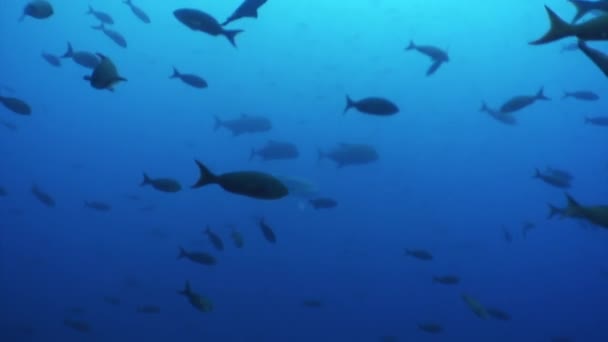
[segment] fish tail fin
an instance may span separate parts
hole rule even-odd
[[[249,160],[249,161],[253,160],[257,152],[256,152],[255,148],[252,148],[250,153]]]
[[[556,216],[556,215],[563,216],[564,212],[564,209],[559,208],[549,203],[548,205],[549,211],[547,218],[548,219],[550,219]]]
[[[541,87],[538,91],[536,95],[536,99],[539,100],[550,100],[550,98],[545,95],[544,92],[544,87]]]
[[[130,0],[123,0],[123,3],[128,5],[132,5],[132,1]]]
[[[150,184],[151,184],[151,180],[149,176],[144,171],[143,176],[143,180],[140,184],[140,186],[144,186]]]
[[[222,121],[218,116],[214,116],[214,131],[216,131],[223,126],[223,122]]]
[[[433,62],[426,72],[426,76],[430,76],[434,74],[439,68],[442,64],[443,62],[439,60]]]
[[[346,105],[344,110],[343,113],[344,114],[349,110],[355,106],[355,101],[352,100],[349,95],[346,95]]]
[[[184,287],[184,289],[180,291],[178,291],[178,294],[182,295],[187,296],[191,295],[191,289],[189,281],[186,281]]]
[[[407,51],[416,49],[416,46],[413,40],[410,40],[409,45],[404,49]]]
[[[573,34],[574,32],[573,26],[566,22],[561,18],[551,9],[547,6],[545,6],[550,23],[550,27],[548,31],[540,38],[536,40],[529,43],[531,45],[540,45],[544,44],[564,38]]]
[[[173,68],[173,73],[169,78],[171,79],[176,78],[180,78],[181,75],[177,68],[174,65]]]
[[[73,55],[73,48],[70,42],[68,42],[67,45],[67,51],[60,57],[65,58],[71,58]]]
[[[199,168],[200,175],[198,180],[195,184],[190,187],[195,188],[199,188],[210,184],[217,183],[218,179],[218,177],[209,170],[204,164],[197,160],[195,160],[195,162]]]
[[[186,251],[183,247],[179,246],[179,253],[177,257],[177,259],[181,259],[187,256],[187,252]]]
[[[223,34],[225,35],[225,36],[234,47],[237,47],[235,38],[236,38],[237,35],[245,31],[243,30],[238,29],[236,30],[224,30]]]
[[[573,24],[580,20],[580,19],[593,10],[593,7],[589,6],[595,4],[595,2],[582,1],[578,0],[570,0],[569,2],[573,4],[575,6],[576,12],[576,13],[571,22]]]

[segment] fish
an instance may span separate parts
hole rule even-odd
[[[579,40],[578,43],[579,48],[585,55],[587,57],[597,66],[604,75],[608,77],[608,55],[596,49],[589,47],[583,40]],[[608,24],[606,29],[608,32]],[[608,14],[605,16],[608,17]]]
[[[259,8],[267,2],[267,0],[244,0],[241,4],[221,25],[225,26],[232,22],[242,18],[253,18],[258,19],[258,12]]]
[[[276,236],[273,229],[267,224],[264,218],[261,218],[258,222],[258,224],[261,230],[264,237],[268,242],[273,243],[273,244],[277,242]]]
[[[397,114],[399,112],[399,108],[394,103],[387,99],[379,97],[368,97],[357,101],[353,100],[346,94],[346,104],[343,114],[347,113],[351,109],[355,109],[361,113],[378,116],[389,116]]]
[[[561,18],[549,7],[545,5],[545,9],[547,13],[550,23],[550,28],[542,37],[528,43],[531,45],[541,45],[560,40],[567,37],[576,37],[582,40],[608,40],[608,15],[599,16],[580,24],[569,24]],[[579,44],[580,49],[581,44]]]
[[[523,109],[533,104],[537,101],[542,100],[548,101],[551,99],[544,95],[544,89],[542,86],[537,93],[533,96],[527,95],[518,95],[513,97],[505,102],[499,109],[501,113],[512,113]]]
[[[139,7],[133,4],[132,0],[124,0],[123,3],[127,5],[131,10],[134,15],[144,23],[148,24],[152,22],[150,18],[145,11],[144,11]]]
[[[564,96],[563,94],[562,99],[572,98],[585,101],[596,101],[600,99],[599,95],[594,92],[585,90],[581,90],[577,91],[564,91]]]
[[[32,108],[28,103],[21,99],[14,97],[8,97],[0,95],[0,103],[6,108],[12,112],[19,115],[28,116],[32,114]]]
[[[586,124],[589,124],[599,126],[608,126],[608,116],[599,116],[595,117],[585,117],[584,119]]]
[[[497,320],[505,321],[509,321],[512,319],[510,314],[502,310],[496,308],[492,308],[488,307],[487,309],[486,307],[486,311],[489,316],[490,317]]]
[[[119,46],[123,48],[127,48],[127,42],[123,35],[116,31],[106,28],[104,24],[102,23],[99,25],[95,26],[91,26],[92,29],[101,31],[115,43]]]
[[[27,3],[23,10],[22,14],[18,21],[22,22],[27,16],[37,19],[46,19],[50,17],[54,14],[54,10],[52,5],[48,1],[44,0],[34,0]]]
[[[478,317],[482,319],[486,319],[490,317],[484,306],[479,303],[479,301],[471,296],[470,296],[466,294],[461,294],[461,297],[463,300],[467,305],[472,312]]]
[[[252,148],[250,153],[249,160],[251,160],[258,156],[264,161],[277,160],[282,160],[297,159],[299,156],[299,151],[296,145],[292,143],[288,142],[273,140],[268,140],[266,144],[262,147],[258,149]]]
[[[435,73],[441,65],[447,62],[450,60],[447,52],[437,47],[429,45],[415,45],[414,41],[410,41],[409,45],[405,49],[405,51],[409,51],[414,50],[419,52],[424,55],[428,56],[432,60],[432,64],[427,71],[425,75],[429,76]]]
[[[89,8],[88,11],[84,14],[91,15],[92,15],[97,19],[103,24],[107,24],[110,25],[114,24],[114,21],[111,15],[105,12],[100,11],[96,10],[91,6],[89,4]]]
[[[196,309],[202,312],[208,312],[213,311],[214,306],[212,302],[208,298],[204,297],[197,293],[191,290],[189,281],[186,281],[183,291],[178,291],[178,294],[185,296],[188,300],[191,305]]]
[[[143,186],[150,185],[156,190],[167,193],[176,193],[182,190],[181,184],[177,181],[173,179],[169,178],[154,178],[156,179],[150,178],[144,171],[143,176],[143,180],[139,186]]]
[[[173,79],[177,78],[179,79],[184,83],[192,87],[196,88],[203,89],[208,87],[208,83],[201,77],[197,75],[191,74],[184,74],[180,73],[176,67],[173,67],[173,74],[168,78]]]
[[[159,306],[155,305],[143,305],[137,307],[136,310],[137,313],[150,314],[158,314],[161,312],[161,308]]]
[[[329,209],[334,208],[338,206],[338,202],[335,200],[331,198],[323,197],[319,197],[317,198],[313,198],[308,201],[311,206],[315,209],[317,210],[322,209]]]
[[[188,8],[182,8],[174,11],[173,13],[177,20],[192,30],[202,32],[212,36],[222,36],[226,37],[232,46],[237,47],[235,40],[236,36],[244,31],[240,29],[232,30],[227,30],[211,15],[200,10]]]
[[[101,212],[107,212],[111,211],[112,207],[108,204],[103,202],[95,201],[84,201],[84,206],[87,208],[95,210]]]
[[[177,256],[177,260],[184,258],[201,265],[210,266],[217,264],[217,261],[214,256],[208,253],[202,252],[188,252],[183,248],[179,246],[179,253]]]
[[[15,124],[11,122],[3,120],[0,120],[0,125],[1,125],[7,129],[14,132],[18,131],[18,126]]]
[[[207,226],[204,231],[203,233],[207,236],[209,240],[216,250],[221,251],[225,250],[224,249],[224,245],[222,239],[216,233],[211,230],[210,226]]]
[[[365,144],[341,143],[334,148],[326,152],[318,149],[318,160],[320,161],[326,158],[331,160],[336,163],[337,168],[342,168],[346,166],[361,165],[367,164],[375,162],[379,159],[379,155],[377,151],[373,146]]]
[[[114,87],[117,83],[122,82],[126,82],[127,79],[119,75],[115,65],[109,58],[99,52],[98,55],[100,59],[100,63],[96,66],[91,75],[83,76],[84,80],[88,81],[92,87],[96,89],[101,90],[105,89],[110,91],[114,91]]]
[[[424,261],[429,261],[433,260],[433,256],[429,251],[418,249],[413,249],[415,250],[409,249],[405,249],[405,255],[408,256]]]
[[[571,181],[574,179],[574,176],[569,172],[565,170],[552,167],[546,167],[546,173],[550,174],[554,177],[556,177]]]
[[[64,319],[64,324],[65,326],[70,328],[75,331],[82,333],[88,333],[92,330],[90,324],[87,322],[83,320],[68,319]]]
[[[76,63],[86,68],[94,69],[100,64],[101,60],[95,53],[84,51],[74,51],[72,46],[69,41],[67,44],[67,51],[60,57],[65,58],[70,58]]]
[[[230,235],[231,238],[236,248],[240,248],[239,249],[244,247],[244,239],[242,235],[239,231],[235,230],[233,230]]]
[[[608,1],[602,0],[593,1],[581,0],[567,0],[576,7],[576,13],[571,22],[572,24],[577,22],[586,15],[594,11],[599,11],[603,13],[608,12]]]
[[[311,308],[321,308],[325,305],[323,305],[323,301],[319,299],[313,299],[315,298],[311,299],[305,299],[301,302],[304,307]]]
[[[548,219],[550,219],[557,215],[561,217],[566,217],[586,220],[587,221],[597,226],[608,229],[608,205],[596,205],[588,206],[582,205],[573,197],[569,193],[565,193],[567,201],[567,206],[564,208],[560,208],[548,203],[549,209]]]
[[[223,120],[216,116],[215,117],[214,132],[223,127],[231,131],[233,136],[239,136],[246,133],[261,133],[270,131],[272,128],[272,123],[267,117],[243,114],[241,116],[235,119]]]
[[[444,285],[456,285],[460,283],[460,277],[455,275],[444,275],[442,276],[433,276],[433,282],[436,283]]]
[[[491,108],[484,102],[482,102],[482,105],[480,109],[480,112],[484,112],[488,114],[493,118],[502,123],[506,125],[513,126],[517,125],[517,121],[515,117],[510,113],[503,113],[497,110]]]
[[[570,180],[555,176],[554,174],[548,173],[542,173],[539,169],[535,169],[535,173],[533,177],[533,178],[542,180],[544,182],[555,187],[565,189],[570,188],[571,184],[570,185]]]
[[[216,184],[226,191],[235,194],[257,199],[266,200],[278,200],[288,195],[288,188],[275,177],[270,174],[254,171],[242,171],[230,172],[219,175],[212,173],[204,164],[197,160],[195,162],[199,169],[200,173],[199,180],[191,187],[197,189],[212,184]]]
[[[429,322],[425,322],[427,323],[422,323],[418,324],[418,329],[424,332],[432,334],[438,334],[443,332],[443,328],[440,324]]]
[[[41,189],[38,185],[34,184],[31,189],[31,192],[37,200],[46,206],[50,208],[54,208],[56,206],[56,202],[52,196],[46,192]]]
[[[49,53],[43,52],[42,51],[41,56],[46,62],[55,67],[60,67],[61,65],[61,61],[60,57],[57,56]]]

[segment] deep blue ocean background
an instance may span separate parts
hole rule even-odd
[[[47,20],[18,22],[25,1],[5,0],[0,5],[0,81],[5,93],[28,100],[34,113],[22,118],[0,107],[0,119],[18,125],[16,132],[0,127],[0,185],[8,191],[0,200],[0,341],[380,341],[381,336],[395,336],[400,341],[550,341],[553,336],[568,336],[579,342],[608,341],[608,232],[574,220],[547,220],[547,202],[564,206],[564,192],[532,178],[534,169],[552,166],[569,170],[577,177],[569,192],[584,204],[608,202],[608,136],[605,128],[584,125],[584,115],[606,115],[608,96],[606,78],[579,52],[559,53],[564,41],[537,47],[526,44],[547,30],[544,2],[567,19],[575,14],[567,1],[377,0],[270,0],[260,10],[259,19],[239,19],[229,27],[244,29],[234,49],[224,37],[212,37],[188,30],[173,17],[174,9],[193,6],[224,20],[241,0],[211,1],[135,1],[151,16],[152,24],[142,24],[120,0],[90,1],[54,0],[55,15]],[[215,173],[250,169],[309,180],[324,195],[338,199],[339,207],[317,212],[295,197],[265,202],[231,194],[215,186],[189,190],[199,175],[193,159],[203,160]],[[98,51],[110,56],[127,80],[112,92],[95,90],[81,78],[90,72],[67,59],[56,69],[39,57],[42,51],[63,55],[68,41],[78,50]],[[373,144],[381,154],[378,163],[337,169],[329,160],[317,161],[317,151],[341,142]],[[507,126],[478,111],[482,100],[495,107],[513,95],[535,93],[542,85],[552,102],[540,102],[517,114],[518,126]],[[244,113],[264,115],[273,120],[272,132],[234,137],[226,130],[213,131],[214,115],[229,119]],[[399,115],[386,118],[343,112],[346,93],[355,98],[384,95],[401,107]],[[214,268],[176,259],[178,248],[213,251],[202,231],[209,224],[228,244]],[[250,148],[262,146],[268,139],[289,140],[300,147],[300,158],[292,161],[248,161]],[[88,3],[111,14],[130,45],[124,50],[90,26],[98,23],[86,13]],[[448,49],[451,60],[430,78],[424,75],[430,61],[419,53],[403,51],[409,40]],[[474,315],[460,297],[462,292],[512,315],[512,321],[483,320]],[[153,176],[173,176],[186,187],[181,193],[167,195],[139,185],[143,170]],[[200,313],[178,294],[186,282],[215,303],[213,312]],[[200,91],[168,78],[173,67],[204,76],[210,87]],[[591,89],[604,97],[596,103],[561,99],[563,90]],[[262,215],[274,229],[279,241],[275,246],[264,241],[255,220]],[[46,208],[29,193],[35,183],[56,198],[56,208]],[[405,247],[427,249],[435,256],[431,263],[404,256]],[[463,277],[459,286],[433,284],[431,276],[451,273]],[[112,212],[102,214],[83,207],[85,199],[112,203]],[[67,317],[89,322],[92,332],[81,333],[63,325]],[[238,251],[228,239],[233,224],[244,234],[245,247]],[[435,336],[418,330],[418,323],[439,322],[445,331]],[[135,312],[139,305],[160,305],[160,314],[144,315]],[[519,231],[523,221],[532,221],[538,226],[524,239]],[[303,299],[322,299],[322,308],[304,307]],[[513,231],[514,242],[503,241],[502,225]],[[106,296],[121,298],[118,306],[103,301]]]

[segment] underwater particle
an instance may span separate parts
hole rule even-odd
[[[178,292],[178,294],[185,296],[188,300],[191,305],[196,309],[202,312],[211,312],[213,309],[213,303],[207,298],[197,293],[192,291],[190,285],[189,281],[186,281],[185,285],[184,290]]]
[[[544,95],[544,89],[542,86],[535,95],[516,95],[509,99],[500,107],[499,111],[504,114],[505,113],[513,113],[521,110],[531,105],[540,100],[548,101],[551,99]]]
[[[184,83],[192,87],[196,88],[203,89],[208,87],[208,83],[201,77],[197,75],[185,73],[187,74],[180,73],[176,67],[173,67],[173,74],[168,78],[172,79],[176,79],[175,78],[179,79]]]
[[[328,159],[335,162],[337,168],[342,168],[346,166],[363,165],[375,162],[379,159],[379,155],[377,151],[373,146],[366,144],[338,143],[340,144],[326,152],[318,149],[318,160]]]
[[[106,26],[102,23],[99,25],[90,27],[94,30],[97,30],[102,32],[116,44],[121,47],[123,48],[127,48],[127,42],[123,35],[117,31],[106,28]]]
[[[225,173],[220,175],[216,175],[209,170],[206,166],[196,159],[195,162],[199,168],[200,174],[198,181],[192,187],[193,189],[204,187],[211,184],[216,184],[226,191],[231,193],[264,200],[275,200],[280,199],[288,195],[288,189],[276,178],[270,174],[254,171],[241,171]]]
[[[267,2],[267,0],[244,0],[241,4],[221,25],[223,26],[227,25],[232,22],[242,18],[251,18],[258,19],[258,12],[259,8]]]
[[[353,100],[346,94],[346,105],[344,110],[344,114],[345,113],[354,108],[361,113],[378,116],[388,116],[396,114],[399,112],[399,108],[394,103],[387,99],[379,97],[368,97],[357,101]]]
[[[140,186],[144,186],[149,185],[156,190],[167,193],[175,193],[181,191],[182,188],[180,183],[176,180],[171,178],[154,178],[156,179],[151,178],[145,173],[143,173],[143,180]]]
[[[216,250],[221,251],[225,250],[224,249],[224,245],[222,240],[218,234],[214,232],[213,231],[209,225],[207,225],[203,233],[207,236],[209,240]]]
[[[608,40],[608,35],[605,34],[608,32],[608,16],[605,15],[594,18],[580,24],[569,24],[557,15],[552,9],[545,5],[545,9],[547,13],[550,23],[550,28],[543,36],[529,43],[531,45],[540,45],[552,42],[568,37],[574,36],[582,40]]]
[[[74,51],[72,46],[69,41],[67,44],[67,51],[60,57],[65,58],[69,58],[73,60],[77,64],[89,69],[95,69],[99,64],[101,60],[96,54],[91,52],[85,51]]]
[[[539,179],[545,183],[553,186],[558,188],[565,189],[570,188],[571,184],[570,183],[570,179],[561,177],[553,173],[543,173],[537,168],[533,177],[534,179]]]
[[[19,20],[20,22],[24,20],[26,16],[28,16],[37,19],[46,19],[50,17],[54,14],[54,10],[52,6],[48,1],[42,0],[34,0],[27,3],[23,10],[23,12]]]
[[[100,59],[100,63],[96,66],[91,75],[84,76],[84,80],[88,81],[93,88],[101,90],[105,89],[106,90],[114,91],[114,86],[118,83],[127,81],[127,79],[119,75],[115,65],[109,58],[102,54],[97,53]]]
[[[267,224],[264,218],[260,218],[258,222],[258,224],[266,241],[273,243],[273,244],[277,242],[276,236],[273,229]]]
[[[319,198],[314,198],[309,200],[309,204],[316,210],[323,209],[330,209],[334,208],[338,206],[338,202],[335,200],[331,198],[325,197],[317,197]]]
[[[233,136],[239,136],[246,133],[258,133],[267,132],[272,129],[272,123],[267,117],[245,114],[241,114],[241,116],[235,119],[223,120],[216,116],[214,116],[215,123],[214,126],[214,132],[221,128],[225,128],[231,132]]]
[[[444,285],[455,285],[460,283],[460,277],[455,275],[445,275],[441,276],[434,276],[433,278],[433,282],[436,283]]]
[[[53,197],[49,194],[40,188],[38,185],[34,184],[31,189],[31,192],[37,200],[46,206],[50,208],[54,208],[56,204],[56,203]]]
[[[489,316],[485,308],[478,300],[473,297],[466,294],[462,294],[461,297],[463,300],[467,305],[472,312],[478,317],[482,319],[487,319]]]
[[[114,24],[114,21],[110,14],[109,14],[105,12],[96,10],[91,6],[89,4],[88,9],[88,10],[85,14],[89,15],[93,15],[96,19],[100,21],[101,23],[110,25]]]
[[[123,3],[127,5],[131,10],[134,15],[141,21],[146,24],[151,23],[151,19],[149,17],[146,12],[139,7],[133,4],[132,0],[124,0]]]
[[[608,205],[602,205],[584,206],[579,203],[569,194],[565,193],[567,200],[567,206],[564,208],[559,208],[550,204],[549,205],[549,212],[548,219],[552,218],[557,215],[561,217],[566,217],[586,220],[586,221],[603,228],[608,228]]]
[[[222,25],[213,17],[211,15],[199,10],[188,8],[182,8],[174,11],[173,13],[177,20],[192,30],[202,32],[212,36],[225,36],[234,47],[236,47],[235,37],[244,30],[228,30],[222,27]]]
[[[429,45],[415,45],[414,41],[410,41],[409,45],[404,49],[407,51],[415,50],[428,57],[433,61],[426,73],[427,76],[434,74],[443,63],[449,62],[449,57],[447,52],[435,46]]]
[[[210,254],[203,252],[199,252],[187,251],[183,248],[179,246],[179,253],[177,259],[185,258],[191,261],[202,265],[209,266],[216,265],[217,261],[215,257]]]
[[[432,254],[429,251],[420,249],[407,249],[406,247],[405,251],[405,255],[408,256],[412,257],[419,260],[426,261],[431,261],[433,258]]]

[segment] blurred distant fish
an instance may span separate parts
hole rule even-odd
[[[264,218],[259,218],[261,219],[257,222],[261,230],[264,237],[268,242],[273,243],[273,244],[277,242],[277,239],[273,229],[267,224]]]
[[[1,186],[0,187],[0,197],[5,197],[7,196],[7,192],[5,188]]]
[[[545,173],[553,175],[555,177],[561,178],[570,181],[574,180],[574,176],[569,172],[565,170],[547,166],[546,169]]]
[[[267,0],[244,0],[241,4],[222,24],[222,26],[227,25],[232,22],[239,19],[248,17],[249,18],[258,18],[258,12],[259,8],[267,2]]]
[[[239,249],[244,247],[244,239],[241,233],[237,230],[233,229],[230,235],[231,238],[236,248],[240,248]]]
[[[512,319],[510,314],[500,309],[487,307],[489,308],[486,308],[486,311],[489,316],[489,317],[493,318],[497,320],[505,321],[509,321]]]
[[[412,257],[419,260],[426,261],[430,261],[433,259],[433,255],[428,251],[420,249],[405,249],[405,255],[408,256]]]
[[[65,326],[70,328],[75,331],[83,333],[88,333],[91,331],[91,327],[89,323],[83,320],[68,319],[64,319],[64,324]]]
[[[84,67],[91,69],[95,69],[101,61],[99,57],[95,53],[84,51],[74,51],[70,42],[67,42],[67,50],[61,58],[70,58],[76,63]]]
[[[23,100],[15,97],[7,97],[0,95],[0,102],[3,106],[11,111],[16,114],[27,116],[31,115],[32,110],[29,104]]]
[[[505,241],[509,243],[511,243],[513,239],[512,235],[508,228],[507,227],[503,225],[502,227],[503,239]]]
[[[207,225],[203,233],[207,236],[209,240],[216,250],[221,251],[225,250],[224,249],[224,245],[222,240],[219,236],[219,235],[214,232],[209,225]]]
[[[511,98],[504,103],[499,109],[501,113],[512,113],[523,109],[531,105],[540,100],[547,101],[551,99],[544,95],[544,89],[542,86],[535,95],[518,95]]]
[[[335,200],[331,198],[325,197],[317,197],[319,198],[314,198],[309,200],[309,204],[315,209],[317,210],[322,209],[329,209],[334,208],[338,206],[338,202]]]
[[[192,251],[188,252],[183,248],[179,246],[179,253],[177,258],[180,259],[185,258],[191,261],[202,265],[209,266],[215,265],[217,262],[215,257],[208,253],[204,252],[196,252]]]
[[[161,312],[161,308],[159,306],[155,305],[143,305],[137,307],[136,310],[137,313],[148,314],[158,314]]]
[[[48,1],[42,0],[33,0],[28,2],[24,8],[21,16],[18,21],[23,21],[27,15],[28,16],[37,19],[45,19],[50,17],[54,14],[54,10],[52,6]]]
[[[145,172],[142,177],[144,178],[140,186],[151,185],[155,189],[162,192],[171,193],[175,193],[181,191],[182,188],[179,182],[173,179],[169,178],[158,178],[154,179],[149,177]]]
[[[259,156],[263,161],[278,160],[284,160],[295,159],[299,157],[299,151],[296,145],[292,143],[283,141],[272,140],[268,140],[264,146],[258,149],[252,148],[249,158],[249,160],[253,160],[255,156]]]
[[[485,112],[498,121],[504,124],[512,126],[517,125],[517,122],[514,116],[510,113],[502,113],[499,111],[491,108],[484,102],[482,102],[482,105],[480,109],[480,112]]]
[[[588,124],[599,126],[608,126],[608,116],[598,116],[596,117],[585,117],[585,123]]]
[[[531,45],[540,45],[545,44],[569,37],[576,37],[582,40],[608,40],[608,35],[606,35],[608,28],[608,16],[604,15],[593,18],[580,24],[569,24],[561,18],[551,9],[545,5],[545,9],[547,13],[550,23],[550,28],[543,36],[529,43]]]
[[[202,312],[208,312],[212,311],[214,307],[212,302],[207,298],[191,290],[191,287],[189,281],[186,281],[185,285],[184,290],[178,292],[178,294],[185,296],[188,300],[191,305],[196,309]]]
[[[0,120],[0,125],[1,125],[7,129],[11,131],[15,132],[18,130],[18,126],[15,124],[11,122],[3,120]]]
[[[455,275],[445,275],[441,276],[435,276],[432,278],[434,283],[436,283],[444,285],[456,285],[460,283],[460,277]]]
[[[541,180],[547,184],[560,188],[565,189],[569,188],[571,185],[570,180],[566,178],[562,178],[552,173],[544,173],[539,170],[540,169],[535,169],[535,173],[533,177]]]
[[[123,48],[127,48],[127,42],[123,35],[116,31],[106,28],[104,24],[103,23],[97,26],[91,26],[92,29],[101,31],[115,43],[119,46]]]
[[[201,77],[197,75],[193,74],[187,74],[180,73],[176,67],[173,67],[173,74],[168,78],[173,79],[177,78],[179,79],[184,83],[192,87],[196,88],[203,89],[208,87],[208,83]]]
[[[335,162],[337,167],[340,168],[347,166],[358,165],[362,165],[376,162],[379,158],[378,152],[373,146],[366,144],[341,143],[327,152],[320,150],[318,152],[318,160],[329,159]]]
[[[148,15],[141,8],[137,6],[132,3],[132,0],[124,0],[123,3],[127,5],[131,10],[136,17],[142,21],[142,22],[147,24],[151,22],[151,21]]]
[[[61,61],[60,57],[57,56],[49,53],[43,52],[42,51],[41,56],[46,62],[55,67],[60,67],[61,65]]]
[[[51,208],[55,207],[56,203],[53,197],[46,192],[41,189],[38,185],[34,184],[31,189],[31,192],[37,200],[46,206]]]
[[[424,322],[426,323],[422,323],[418,324],[418,329],[424,332],[432,334],[438,334],[443,332],[443,327],[439,324],[431,322]]]
[[[214,130],[215,131],[222,127],[227,129],[232,132],[233,136],[239,136],[246,133],[258,133],[267,132],[272,129],[272,123],[267,117],[244,114],[241,114],[241,116],[235,119],[223,120],[216,116],[214,116],[215,121]]]
[[[358,100],[352,100],[347,94],[346,99],[346,105],[343,113],[349,112],[348,111],[353,108],[362,113],[367,114],[379,116],[389,116],[399,113],[399,108],[394,103],[387,99],[378,97],[369,97]]]
[[[437,47],[429,45],[417,45],[411,40],[409,44],[405,49],[407,51],[415,50],[419,52],[424,55],[428,56],[433,61],[426,73],[427,76],[434,74],[443,63],[449,62],[449,57],[447,52]]]
[[[561,217],[566,217],[585,220],[593,224],[603,228],[608,228],[608,205],[596,205],[588,206],[582,205],[573,198],[570,194],[566,193],[565,195],[567,199],[567,206],[564,208],[559,208],[553,205],[549,204],[549,213],[548,217],[549,219],[557,215]]]
[[[212,16],[202,11],[188,8],[181,8],[183,9],[178,9],[173,12],[174,16],[183,24],[192,30],[206,33],[212,36],[225,36],[234,47],[236,47],[235,36],[244,30],[228,30],[222,27],[222,25]]]
[[[599,95],[594,92],[586,90],[581,90],[577,91],[564,91],[564,96],[563,94],[562,99],[572,98],[585,101],[596,101],[600,98]]]
[[[84,201],[84,206],[87,208],[95,210],[101,212],[107,212],[111,211],[111,205],[108,204],[103,202],[95,201]]]
[[[91,6],[89,4],[89,8],[88,11],[84,14],[92,15],[97,19],[103,24],[107,24],[110,25],[114,24],[114,21],[110,14],[100,11],[96,10]]]
[[[578,43],[579,48],[600,70],[604,75],[608,77],[608,55],[596,49],[589,47],[583,40],[579,40]],[[607,23],[606,26],[606,30],[608,30],[608,15],[605,15]]]
[[[521,227],[522,235],[525,239],[526,238],[529,232],[536,228],[536,224],[532,222],[527,221],[522,223],[522,229]]]
[[[309,298],[311,299],[305,299],[301,302],[304,307],[311,308],[316,308],[316,309],[324,307],[323,302],[321,299]]]
[[[88,81],[93,88],[100,90],[104,90],[114,91],[114,86],[118,83],[127,81],[127,79],[119,75],[116,67],[112,61],[107,57],[99,53],[98,54],[101,61],[93,71],[91,75],[84,76],[84,80]]]
[[[472,312],[478,317],[482,319],[486,319],[489,318],[489,315],[485,308],[478,300],[471,296],[466,294],[462,294],[461,297],[463,300],[467,305]]]

